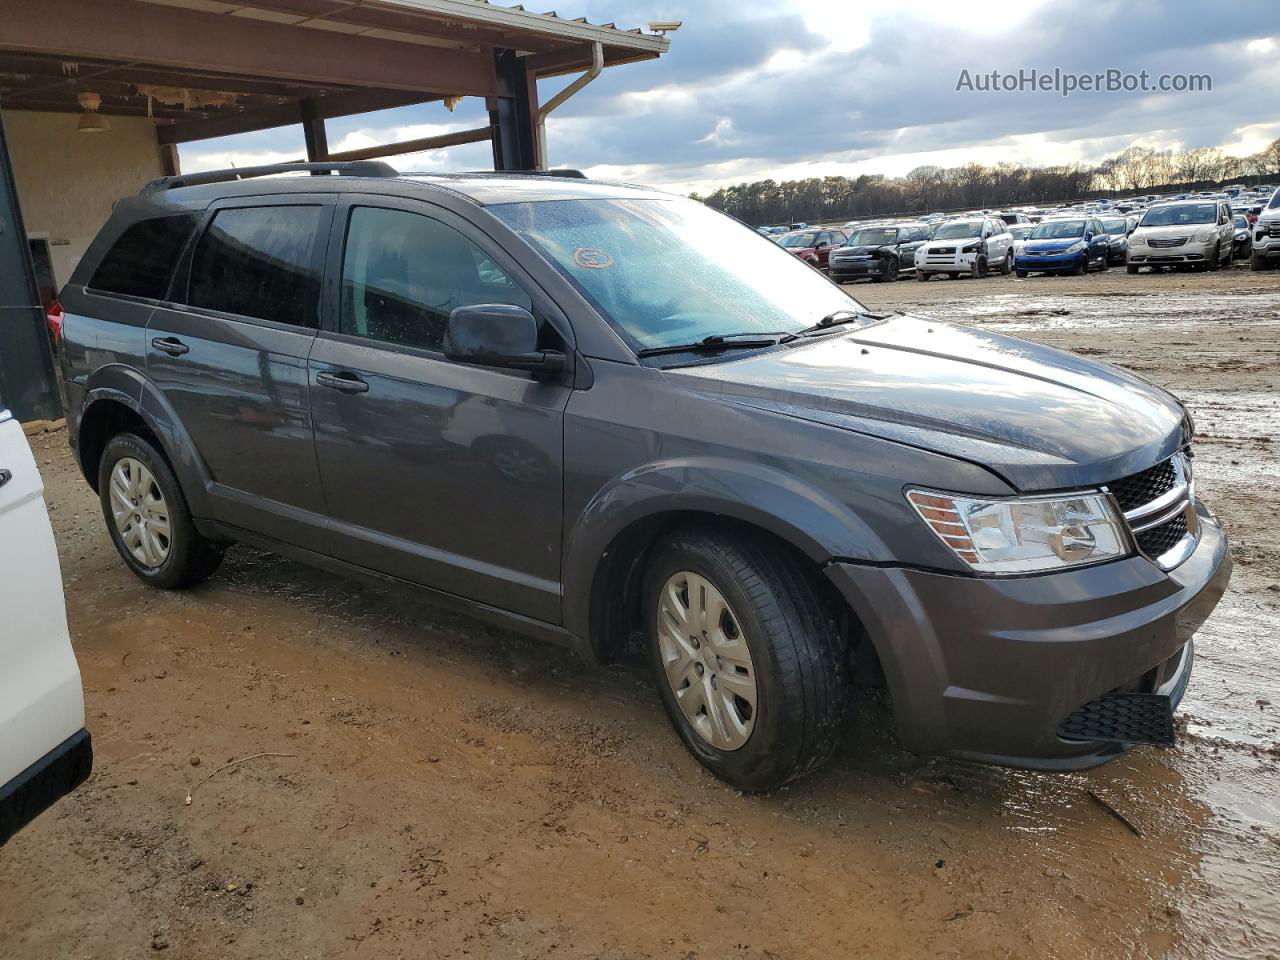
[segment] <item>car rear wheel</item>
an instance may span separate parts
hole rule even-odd
[[[688,750],[712,773],[744,792],[773,790],[817,768],[831,755],[842,737],[847,703],[848,665],[835,618],[809,572],[795,559],[765,541],[709,528],[692,528],[672,534],[655,549],[644,578],[645,634],[654,677],[667,714]]]
[[[140,579],[154,586],[171,589],[189,586],[207,578],[222,560],[222,548],[201,536],[194,526],[180,486],[164,456],[146,439],[135,434],[121,433],[109,440],[99,465],[98,488],[104,517],[112,540],[125,563]]]

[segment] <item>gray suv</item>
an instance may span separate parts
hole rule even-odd
[[[867,683],[887,687],[902,744],[913,751],[1049,769],[1087,768],[1137,743],[1167,743],[1192,664],[1191,635],[1220,599],[1231,569],[1222,526],[1194,494],[1190,415],[1172,395],[1125,371],[1050,348],[905,314],[876,314],[771,241],[696,202],[647,189],[562,175],[399,175],[381,163],[285,167],[168,178],[119,203],[65,289],[62,359],[72,446],[124,561],[142,580],[167,589],[189,585],[213,573],[227,544],[238,541],[331,569],[407,585],[603,662],[643,649],[667,712],[688,749],[715,774],[743,790],[770,790],[820,765],[846,733],[846,707]]]

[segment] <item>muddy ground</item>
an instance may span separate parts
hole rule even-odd
[[[829,769],[771,797],[742,797],[706,775],[675,740],[641,667],[598,668],[407,598],[237,548],[211,582],[182,594],[147,590],[115,558],[92,494],[77,474],[62,432],[34,438],[62,553],[68,607],[97,755],[92,780],[0,851],[0,956],[7,958],[439,957],[552,958],[1113,957],[1280,958],[1280,641],[1280,521],[1280,274],[1232,270],[1215,274],[909,282],[852,288],[872,307],[907,309],[1055,344],[1131,367],[1189,400],[1199,420],[1198,488],[1230,526],[1237,568],[1229,595],[1201,631],[1182,744],[1171,750],[1141,749],[1088,774],[1043,775],[922,759],[899,750],[881,706],[859,708],[843,749]],[[1107,800],[1139,829],[1138,837],[1089,796]]]

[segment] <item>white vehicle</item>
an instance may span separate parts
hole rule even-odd
[[[1215,270],[1224,265],[1230,265],[1233,253],[1234,225],[1229,203],[1223,200],[1191,198],[1154,205],[1147,210],[1128,241],[1127,272],[1133,274],[1143,267],[1183,266],[1193,269]]]
[[[1280,190],[1277,190],[1262,211],[1252,229],[1253,236],[1250,269],[1256,271],[1280,265]]]
[[[986,276],[991,268],[1002,274],[1010,273],[1013,266],[1013,239],[1006,224],[998,217],[976,217],[949,221],[940,225],[931,240],[917,249],[915,256],[916,279],[923,281],[935,273],[953,276],[968,275],[976,278]]]
[[[88,777],[92,763],[92,746],[85,727],[82,682],[69,637],[61,576],[52,528],[43,498],[43,484],[24,433],[9,411],[0,406],[0,606],[5,620],[0,627],[0,844]]]

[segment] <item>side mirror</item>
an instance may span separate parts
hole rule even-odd
[[[537,322],[529,311],[521,307],[504,304],[479,304],[459,307],[450,314],[444,338],[443,351],[447,359],[460,363],[530,371],[537,375],[550,376],[563,372],[568,366],[566,356],[558,351],[537,350]]]

